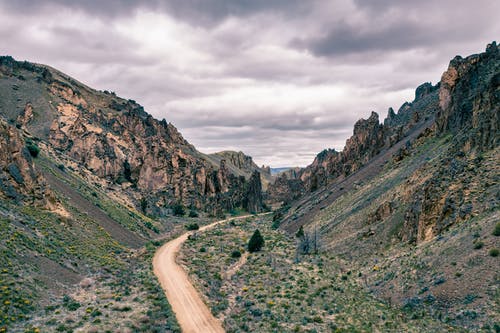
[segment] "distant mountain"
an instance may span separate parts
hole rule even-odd
[[[251,156],[246,155],[242,152],[230,151],[224,151],[206,155],[206,158],[216,165],[218,165],[223,161],[230,172],[238,176],[242,176],[249,179],[254,172],[259,172],[261,178],[262,184],[263,189],[266,190],[268,185],[272,180],[271,169],[265,166],[259,167],[256,165]]]
[[[498,272],[490,267],[498,267],[497,253],[500,246],[500,239],[494,231],[500,227],[499,205],[500,117],[500,50],[494,41],[484,53],[453,59],[437,85],[426,83],[417,88],[413,102],[403,104],[396,114],[391,108],[382,125],[373,111],[368,119],[361,119],[355,124],[353,134],[341,152],[325,150],[318,154],[312,164],[291,175],[280,175],[268,189],[268,198],[283,202],[283,208],[274,215],[275,224],[293,234],[301,227],[307,232],[320,232],[321,244],[329,252],[349,263],[351,269],[361,271],[358,279],[374,294],[390,303],[412,311],[426,311],[441,320],[445,314],[448,323],[469,329],[498,326],[500,320],[497,309],[498,291]],[[473,297],[475,301],[464,301]]]
[[[282,172],[284,172],[290,169],[292,169],[292,167],[281,167],[277,168],[271,168],[271,173],[272,175],[276,175]]]

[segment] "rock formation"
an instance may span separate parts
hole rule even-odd
[[[229,206],[241,206],[244,198],[239,195],[226,200],[225,196],[233,196],[235,187],[241,186],[241,180],[221,160],[216,163],[209,160],[186,141],[172,124],[155,119],[133,100],[124,100],[109,92],[98,92],[49,67],[16,61],[9,57],[0,57],[0,73],[10,79],[2,80],[1,84],[12,84],[13,89],[0,85],[0,104],[0,114],[28,132],[38,137],[58,153],[69,157],[97,176],[111,184],[121,184],[128,189],[127,193],[139,208],[139,201],[151,214],[161,214],[169,207],[179,203],[198,209],[212,207],[215,202],[224,202]],[[242,154],[228,156],[231,162],[242,168],[253,167],[258,169],[249,158]],[[19,102],[24,103],[21,111],[17,106]]]
[[[468,189],[471,178],[471,169],[478,169],[480,164],[486,164],[478,153],[490,151],[498,147],[500,135],[499,128],[500,100],[500,55],[499,48],[494,41],[487,48],[485,53],[470,56],[464,59],[458,56],[451,61],[447,71],[443,73],[439,93],[440,110],[437,114],[434,135],[440,137],[449,134],[453,135],[452,144],[447,154],[439,160],[439,168],[426,168],[413,177],[409,185],[413,190],[408,192],[405,199],[410,205],[405,214],[405,225],[400,234],[401,238],[408,241],[419,242],[436,236],[451,225],[471,217],[473,211],[478,212],[491,209],[496,205],[497,200],[482,202],[473,197]],[[481,165],[482,170],[488,165]]]
[[[312,164],[295,172],[298,177],[287,177],[288,181],[282,176],[278,177],[274,183],[269,186],[267,193],[270,201],[291,201],[301,195],[301,191],[310,192],[323,188],[332,182],[351,175],[365,165],[380,152],[391,147],[404,138],[416,126],[433,118],[438,109],[438,91],[439,85],[433,86],[429,83],[424,83],[416,89],[415,100],[411,103],[407,102],[402,105],[396,114],[392,108],[388,109],[388,117],[380,124],[377,112],[372,112],[369,118],[358,120],[354,126],[353,134],[346,142],[344,149],[340,153],[333,149],[325,149],[317,155]],[[302,184],[298,184],[295,179],[299,179]]]
[[[461,139],[464,151],[468,152],[472,149],[484,150],[498,145],[500,115],[500,57],[499,46],[494,42],[487,46],[486,52],[468,57],[464,59],[458,55],[450,63],[447,71],[443,73],[439,93],[439,100],[440,110],[437,115],[436,124],[436,132],[441,133],[449,131],[455,135],[462,131]]]
[[[223,161],[228,169],[231,173],[237,176],[243,176],[248,180],[256,170],[260,173],[261,179],[262,187],[265,191],[267,188],[269,183],[272,182],[273,178],[271,175],[270,167],[263,166],[260,168],[256,165],[251,156],[246,155],[242,152],[230,151],[224,151],[215,153],[207,155],[206,154],[206,158],[213,163],[219,164]]]
[[[41,207],[49,208],[55,204],[55,200],[52,194],[48,188],[43,178],[35,169],[32,156],[37,154],[39,149],[35,143],[31,140],[27,143],[16,128],[8,124],[0,118],[0,197],[11,199],[18,203],[24,203]]]
[[[451,226],[478,213],[495,207],[499,199],[478,200],[468,189],[471,184],[471,170],[482,170],[486,178],[491,176],[491,159],[498,147],[500,100],[500,53],[497,44],[492,42],[484,53],[470,56],[464,59],[458,56],[453,60],[437,85],[424,83],[416,89],[414,102],[404,103],[396,114],[391,107],[382,126],[379,122],[377,114],[373,112],[367,120],[361,119],[355,124],[352,137],[347,140],[345,148],[340,153],[332,149],[327,149],[318,154],[312,164],[298,171],[296,178],[281,176],[269,187],[268,196],[272,201],[297,202],[283,222],[292,224],[291,230],[313,218],[315,212],[331,203],[330,192],[338,197],[342,195],[343,185],[335,188],[350,176],[365,181],[369,179],[361,175],[356,177],[356,172],[365,166],[370,170],[364,173],[375,177],[378,172],[382,171],[380,161],[390,162],[382,157],[375,162],[375,157],[383,155],[397,145],[398,149],[392,155],[392,163],[398,163],[411,156],[416,145],[451,135],[448,150],[436,156],[432,163],[427,163],[408,178],[404,190],[398,194],[399,206],[405,208],[402,213],[404,225],[398,232],[399,239],[411,243],[420,242],[434,237]],[[383,222],[391,218],[396,210],[391,198],[368,216],[367,223]],[[490,159],[488,163],[482,160],[486,156]],[[409,133],[413,133],[413,139],[408,139]],[[350,183],[350,188],[356,187]]]
[[[258,171],[254,171],[248,183],[248,187],[246,192],[244,204],[244,208],[248,211],[252,213],[259,213],[263,211],[262,191],[260,174]]]

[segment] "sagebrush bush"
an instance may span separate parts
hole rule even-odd
[[[500,236],[500,222],[498,222],[495,226],[495,227],[492,233],[495,236]]]

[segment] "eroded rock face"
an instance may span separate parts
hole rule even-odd
[[[296,171],[296,177],[278,177],[273,184],[269,186],[267,193],[270,201],[284,201],[289,202],[306,192],[312,192],[329,184],[334,181],[350,175],[365,165],[382,150],[389,148],[405,138],[416,126],[432,119],[439,108],[438,92],[440,84],[434,86],[430,83],[424,83],[416,89],[414,102],[405,102],[400,108],[396,114],[391,107],[388,111],[388,115],[383,124],[380,124],[378,114],[373,111],[368,119],[360,119],[354,126],[353,135],[347,140],[343,151],[338,152],[333,149],[326,149],[318,154],[311,165]],[[297,184],[297,178],[303,184]]]
[[[225,160],[241,170],[244,170],[251,173],[256,169],[258,169],[258,167],[253,161],[251,157],[247,155],[240,151],[239,152],[233,151],[225,151],[219,152],[214,154],[220,156]]]
[[[7,124],[4,120],[0,119],[0,196],[14,201],[20,203],[30,204],[42,207],[47,207],[56,201],[48,189],[46,184],[43,178],[35,169],[32,158],[25,141],[16,128]]]
[[[314,218],[312,213],[307,215],[308,211],[316,212],[327,201],[327,191],[306,194],[319,188],[338,183],[364,165],[369,165],[376,154],[398,143],[400,147],[392,156],[392,163],[399,163],[413,154],[417,146],[428,143],[432,145],[434,140],[442,140],[442,151],[436,152],[433,160],[421,161],[422,166],[407,178],[405,184],[398,188],[397,195],[382,203],[365,221],[369,224],[384,223],[394,218],[403,224],[398,233],[399,239],[406,242],[417,243],[432,239],[451,226],[497,207],[499,198],[492,187],[496,183],[495,177],[498,173],[498,160],[500,97],[500,53],[497,44],[492,42],[484,53],[463,58],[457,57],[451,61],[449,67],[438,84],[425,83],[416,89],[414,102],[403,104],[396,114],[391,108],[383,126],[378,123],[378,117],[373,113],[369,119],[357,121],[353,135],[342,152],[329,149],[318,154],[313,163],[297,173],[304,187],[304,193],[298,196],[292,190],[292,180],[280,176],[268,192],[271,197],[288,202],[300,198],[290,209],[291,213],[284,222],[293,221],[297,215],[300,223],[308,223],[306,218]],[[412,140],[405,139],[413,132]],[[417,125],[417,130],[412,132]]]
[[[486,52],[464,58],[457,56],[450,63],[447,71],[443,73],[439,93],[439,101],[440,109],[436,121],[436,130],[438,134],[449,132],[456,134],[461,133],[460,138],[464,151],[468,152],[472,149],[482,150],[498,146],[500,111],[500,55],[499,46],[494,42],[487,46]]]
[[[405,225],[400,234],[402,240],[413,242],[421,242],[431,239],[453,224],[463,221],[484,210],[493,209],[498,203],[498,198],[489,202],[478,201],[468,188],[475,169],[481,164],[482,170],[492,168],[487,175],[494,174],[492,162],[483,161],[483,157],[476,152],[482,152],[494,156],[498,149],[499,137],[500,87],[500,52],[495,42],[487,46],[486,53],[470,56],[464,59],[458,56],[451,61],[448,70],[443,74],[439,92],[439,101],[440,109],[436,118],[435,134],[439,136],[447,134],[453,135],[452,143],[445,157],[439,161],[440,168],[425,168],[411,178],[408,183],[409,191],[405,193],[404,201],[408,203],[408,208],[405,213]]]
[[[361,119],[355,124],[353,134],[347,141],[343,152],[338,152],[333,149],[327,149],[318,154],[312,164],[303,169],[296,171],[297,177],[288,177],[288,175],[281,175],[269,189],[268,194],[271,199],[278,201],[290,201],[300,195],[303,190],[311,192],[316,190],[321,187],[325,186],[333,179],[346,176],[357,170],[378,153],[385,143],[384,126],[379,123],[378,115],[373,111],[371,115],[368,119]],[[299,179],[302,185],[298,184],[296,179]]]
[[[29,101],[25,106],[23,110],[17,119],[16,125],[20,127],[21,128],[26,128],[27,124],[33,119],[33,107],[32,105]]]
[[[304,183],[299,179],[295,175],[295,177],[286,172],[283,172],[277,176],[273,184],[268,187],[267,194],[271,202],[283,202],[287,203],[291,201],[295,200],[305,193]]]
[[[273,179],[271,172],[270,167],[263,166],[259,168],[255,163],[252,158],[253,157],[247,155],[240,151],[223,151],[207,155],[213,162],[219,161],[224,161],[225,164],[229,172],[237,176],[244,176],[248,181],[252,175],[256,171],[260,172],[262,187],[265,191],[267,189],[268,185]]]
[[[58,105],[59,116],[50,129],[49,142],[56,148],[77,160],[100,177],[119,183],[129,182],[156,205],[171,205],[179,201],[185,205],[203,209],[209,200],[219,194],[229,193],[231,178],[223,160],[217,170],[201,158],[193,147],[187,143],[174,126],[163,121],[158,121],[146,114],[139,105],[130,101],[120,106],[119,114],[113,113],[106,114],[90,106],[85,108],[79,99],[79,104],[67,103]],[[66,100],[71,93],[66,89],[63,96]]]
[[[109,92],[98,92],[53,69],[44,66],[27,63],[19,63],[9,57],[2,57],[0,61],[0,72],[11,78],[8,82],[17,82],[17,73],[23,74],[23,82],[16,85],[20,97],[30,94],[37,98],[27,102],[22,113],[0,100],[0,107],[5,116],[16,122],[19,127],[38,136],[58,152],[68,156],[95,175],[112,183],[122,184],[132,199],[141,207],[145,207],[151,213],[164,213],[170,206],[180,203],[192,208],[215,210],[214,203],[219,202],[229,208],[243,205],[245,192],[236,190],[240,186],[245,187],[246,180],[233,175],[223,160],[220,164],[212,163],[186,141],[173,125],[164,120],[158,121],[144,111],[142,107],[133,100],[124,100]],[[250,162],[242,153],[241,156],[231,156],[236,164],[244,167]]]
[[[260,174],[258,171],[254,171],[248,183],[248,187],[246,192],[244,204],[244,208],[248,211],[252,213],[259,213],[263,211],[263,207],[262,190]]]

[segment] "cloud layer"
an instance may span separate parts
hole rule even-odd
[[[374,110],[385,117],[387,108],[413,99],[415,86],[427,81],[437,82],[449,61],[457,54],[466,55],[482,51],[487,43],[500,36],[500,24],[497,17],[500,2],[485,0],[470,1],[456,0],[431,1],[361,0],[310,1],[294,0],[166,0],[149,0],[138,2],[130,0],[88,1],[51,0],[45,1],[20,0],[14,1],[0,0],[0,37],[3,41],[0,53],[51,65],[98,89],[116,91],[118,95],[136,100],[157,118],[164,118],[176,125],[186,138],[203,152],[233,149],[252,155],[257,163],[278,166],[305,165],[311,162],[315,154],[325,148],[341,149],[351,133],[354,122]]]

